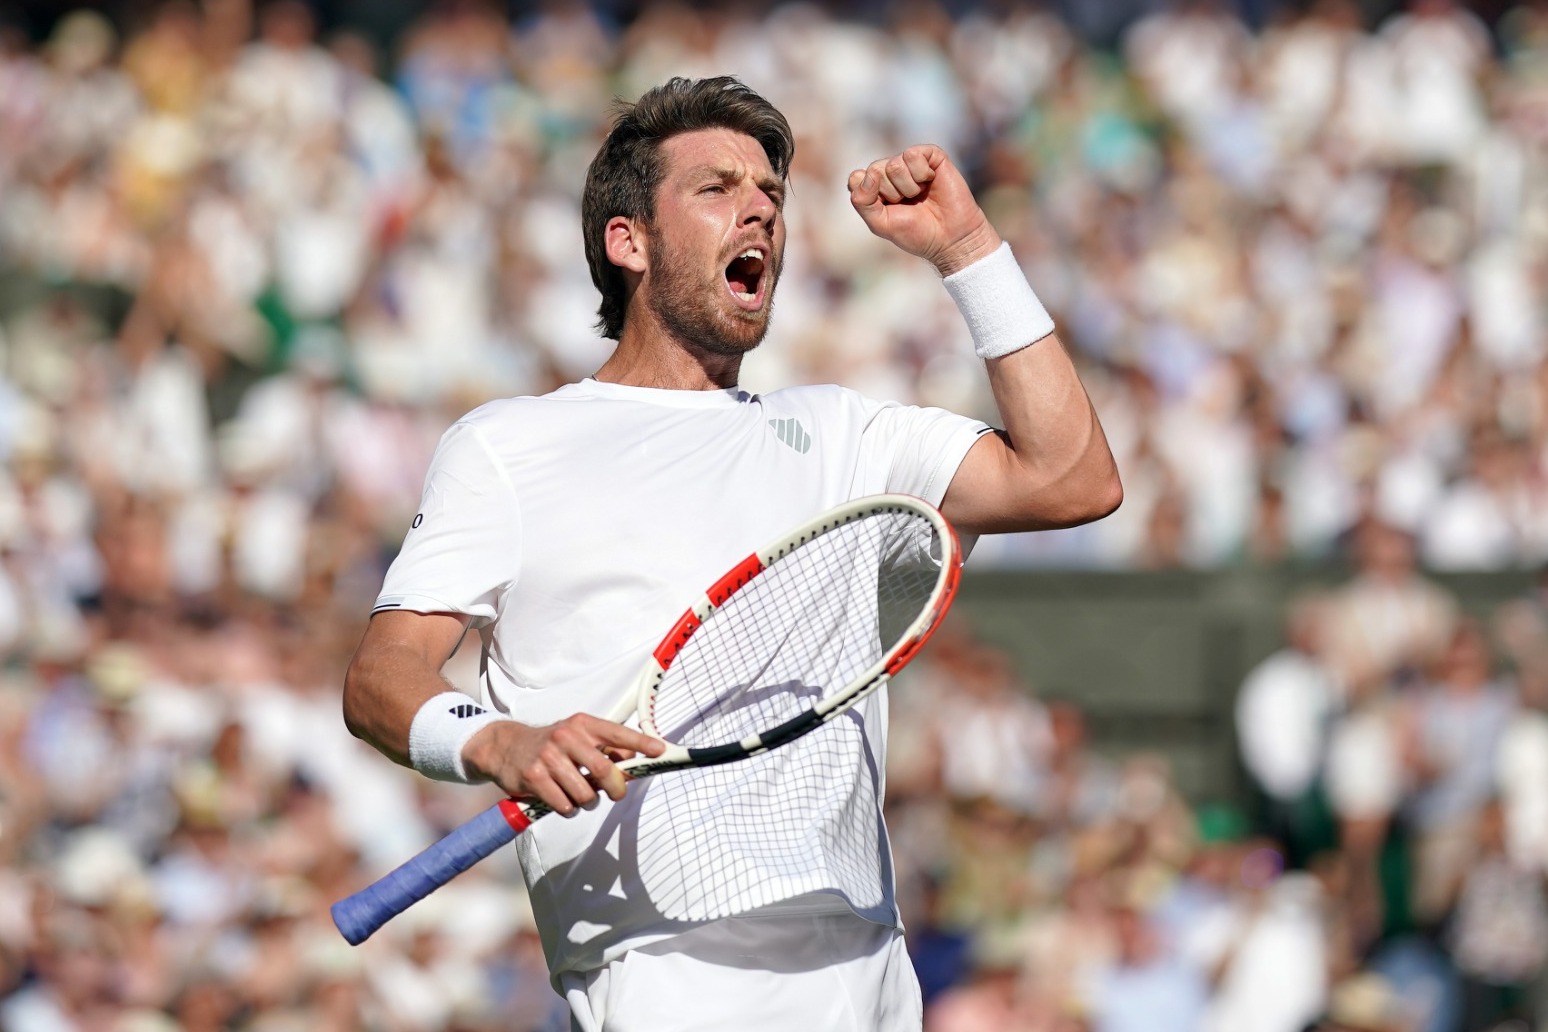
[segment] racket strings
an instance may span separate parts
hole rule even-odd
[[[932,527],[918,514],[886,512],[870,515],[823,534],[783,557],[709,617],[676,658],[658,690],[654,711],[657,729],[669,740],[691,747],[725,744],[763,733],[845,690],[883,657],[931,598],[941,572],[930,559]],[[871,739],[880,740],[880,702],[874,698],[783,748],[723,767],[690,771],[650,784],[639,842],[641,869],[649,872],[652,899],[667,917],[696,920],[723,916],[822,888],[839,888],[859,907],[881,904],[883,879],[877,766]]]
[[[932,591],[938,571],[897,563],[898,552],[923,520],[911,514],[881,513],[859,519],[819,536],[787,554],[729,600],[706,621],[675,660],[657,691],[653,712],[656,727],[666,739],[692,747],[735,742],[768,729],[814,706],[824,696],[845,687],[877,661],[882,652],[881,613],[907,609],[912,620]]]

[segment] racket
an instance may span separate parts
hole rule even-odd
[[[737,563],[684,612],[649,656],[631,688],[608,716],[619,723],[637,715],[640,729],[669,743],[660,757],[634,757],[617,764],[629,779],[723,765],[763,754],[820,729],[876,691],[913,658],[941,622],[957,591],[962,555],[954,532],[934,507],[912,496],[884,493],[847,502],[798,527]],[[331,907],[332,918],[346,940],[357,946],[396,915],[515,838],[551,810],[539,801],[504,799],[371,885]]]

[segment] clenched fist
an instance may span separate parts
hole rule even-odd
[[[939,146],[917,145],[851,173],[848,180],[851,203],[873,233],[905,251],[930,261],[944,277],[995,251],[1002,241],[977,203],[962,176]]]

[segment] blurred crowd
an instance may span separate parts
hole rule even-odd
[[[337,684],[445,425],[486,397],[539,392],[593,371],[606,355],[579,237],[578,192],[611,104],[673,74],[736,73],[784,108],[797,134],[788,260],[770,340],[744,367],[749,389],[834,379],[872,394],[991,415],[983,374],[930,268],[869,237],[842,190],[848,170],[916,141],[948,147],[1061,325],[1110,436],[1127,488],[1120,513],[1089,528],[980,541],[973,562],[1137,569],[1350,558],[1356,577],[1291,608],[1285,648],[1248,679],[1238,713],[1242,758],[1260,796],[1250,812],[1187,805],[1159,757],[1105,758],[1073,702],[1037,700],[1002,655],[958,630],[898,692],[890,806],[905,910],[935,1032],[989,1029],[1448,1032],[1544,1018],[1548,588],[1477,625],[1416,570],[1534,566],[1548,559],[1548,4],[1528,2],[1489,27],[1449,0],[1416,0],[1376,25],[1339,0],[1285,6],[1257,35],[1211,2],[1172,4],[1130,26],[1115,53],[1089,48],[1052,14],[1018,3],[948,15],[928,0],[888,6],[884,20],[845,21],[812,4],[647,5],[625,26],[562,0],[516,20],[477,0],[434,4],[387,52],[350,30],[325,33],[297,0],[170,0],[119,26],[88,10],[64,16],[37,42],[0,22],[0,739],[0,1031],[355,1030],[562,1028],[509,856],[496,858],[355,951],[333,933],[325,907],[489,801],[397,770],[343,731]],[[471,686],[477,657],[461,653],[451,676]]]
[[[1426,565],[1474,570],[1548,559],[1548,373],[1543,361],[1548,290],[1548,5],[1532,0],[1488,27],[1453,0],[1416,0],[1373,27],[1348,0],[1285,5],[1258,35],[1210,0],[1179,2],[1132,24],[1115,53],[1091,49],[1036,4],[970,11],[953,20],[930,0],[893,5],[882,23],[839,20],[813,4],[647,5],[624,27],[571,0],[554,0],[514,23],[480,0],[437,3],[384,54],[348,29],[323,36],[300,1],[169,0],[123,32],[90,11],[63,17],[40,45],[0,28],[0,259],[9,409],[0,454],[69,452],[60,413],[128,405],[107,430],[113,476],[187,511],[188,498],[236,479],[286,492],[293,525],[338,474],[367,483],[389,528],[438,426],[487,396],[543,391],[594,370],[609,348],[592,330],[595,302],[579,240],[578,191],[612,103],[672,74],[737,73],[784,108],[797,134],[787,269],[771,340],[745,367],[750,389],[830,379],[876,394],[990,415],[991,402],[959,321],[928,267],[873,239],[847,206],[846,172],[914,141],[939,141],[961,164],[1074,348],[1125,474],[1127,501],[1117,517],[1080,530],[986,541],[980,562],[1149,567],[1321,558],[1338,553],[1358,519],[1374,512],[1417,535]],[[302,534],[283,536],[270,590],[293,590]]]
[[[1307,591],[1288,607],[1284,646],[1251,669],[1234,702],[1237,743],[1253,798],[1241,805],[1189,805],[1162,754],[1115,756],[1092,747],[1086,714],[1073,700],[1040,700],[1003,653],[960,632],[933,644],[928,665],[895,688],[888,779],[888,823],[898,847],[900,898],[927,1005],[925,1032],[1537,1032],[1548,1027],[1548,581],[1479,620],[1417,567],[1414,535],[1372,518],[1356,528],[1354,574],[1331,586]]]

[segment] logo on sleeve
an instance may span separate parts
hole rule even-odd
[[[800,454],[804,454],[809,451],[812,443],[812,438],[799,421],[793,418],[775,418],[768,421],[776,436],[780,441]]]

